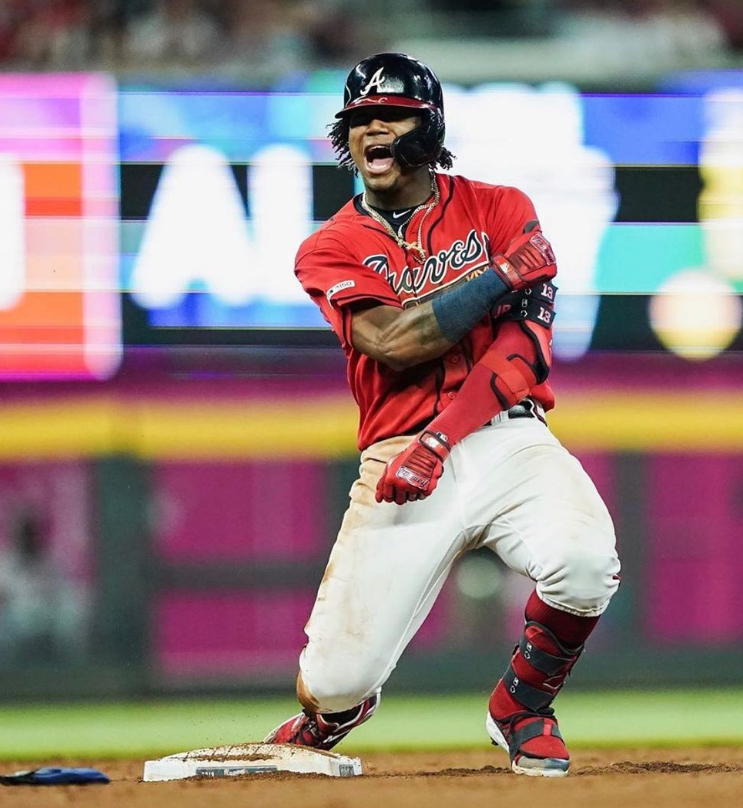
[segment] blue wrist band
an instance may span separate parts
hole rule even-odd
[[[510,291],[504,281],[493,271],[489,269],[477,277],[459,285],[453,290],[443,293],[433,300],[433,312],[442,335],[452,343],[456,343],[473,328],[476,323],[496,304],[498,300]]]

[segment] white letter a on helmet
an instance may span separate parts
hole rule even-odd
[[[383,73],[384,68],[380,67],[373,75],[364,88],[360,91],[360,95],[366,97],[375,86],[377,90],[382,91],[382,86],[385,80]]]

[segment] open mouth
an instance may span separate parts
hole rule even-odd
[[[367,170],[370,174],[383,174],[392,167],[394,160],[389,146],[381,145],[373,145],[366,148],[364,154],[365,165]]]

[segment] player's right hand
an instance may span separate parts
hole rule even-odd
[[[519,291],[536,283],[548,281],[555,277],[557,271],[556,260],[550,244],[543,235],[536,222],[529,222],[525,228],[525,232],[510,243],[504,254],[496,255],[493,259],[492,268],[511,291]]]
[[[388,461],[376,489],[376,502],[393,502],[399,505],[407,502],[426,498],[434,491],[443,472],[443,464],[450,454],[451,447],[446,436],[441,433],[425,430],[404,450]]]

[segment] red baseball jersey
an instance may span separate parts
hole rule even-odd
[[[481,273],[490,265],[492,257],[502,252],[512,240],[522,233],[525,224],[538,218],[530,199],[516,188],[497,186],[436,173],[441,200],[423,222],[422,241],[428,258],[422,263],[415,252],[402,248],[385,228],[363,209],[357,196],[301,244],[296,258],[295,273],[339,338],[347,358],[349,383],[360,412],[358,447],[362,450],[377,441],[397,435],[418,433],[454,399],[469,371],[497,338],[497,327],[489,314],[443,356],[399,372],[355,350],[350,336],[354,306],[363,301],[405,308],[419,304]],[[546,410],[552,407],[555,399],[547,382],[534,387],[531,394]],[[417,212],[406,227],[407,241],[416,238],[424,211]]]

